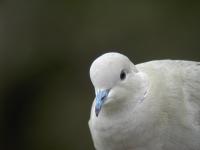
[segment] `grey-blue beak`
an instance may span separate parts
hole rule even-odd
[[[100,111],[102,107],[102,106],[104,103],[109,93],[109,90],[97,90],[96,94],[96,98],[95,113],[98,118],[98,116]]]

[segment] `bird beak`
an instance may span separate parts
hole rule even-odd
[[[100,89],[102,90],[97,90],[96,93],[96,98],[95,113],[97,118],[98,116],[102,106],[104,103],[109,93],[109,90],[106,90],[102,89],[104,90]]]

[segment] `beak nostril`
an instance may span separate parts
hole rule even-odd
[[[107,96],[103,96],[101,99],[101,101],[105,99],[106,97]]]

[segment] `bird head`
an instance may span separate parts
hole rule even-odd
[[[110,103],[115,104],[119,104],[127,99],[132,95],[138,93],[136,92],[140,89],[141,77],[142,77],[140,73],[136,68],[132,62],[125,56],[119,53],[111,52],[102,55],[95,60],[92,64],[90,68],[90,75],[91,81],[94,87],[96,96],[95,101],[95,112],[96,116],[98,116],[103,106],[108,104]]]

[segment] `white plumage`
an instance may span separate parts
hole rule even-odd
[[[157,60],[135,65],[125,56],[118,53],[106,53],[95,60],[92,64],[90,70],[90,77],[95,89],[97,96],[93,103],[90,116],[89,125],[94,144],[97,150],[200,150],[200,63],[192,61],[170,60]],[[99,96],[99,91],[107,91],[107,93]]]

